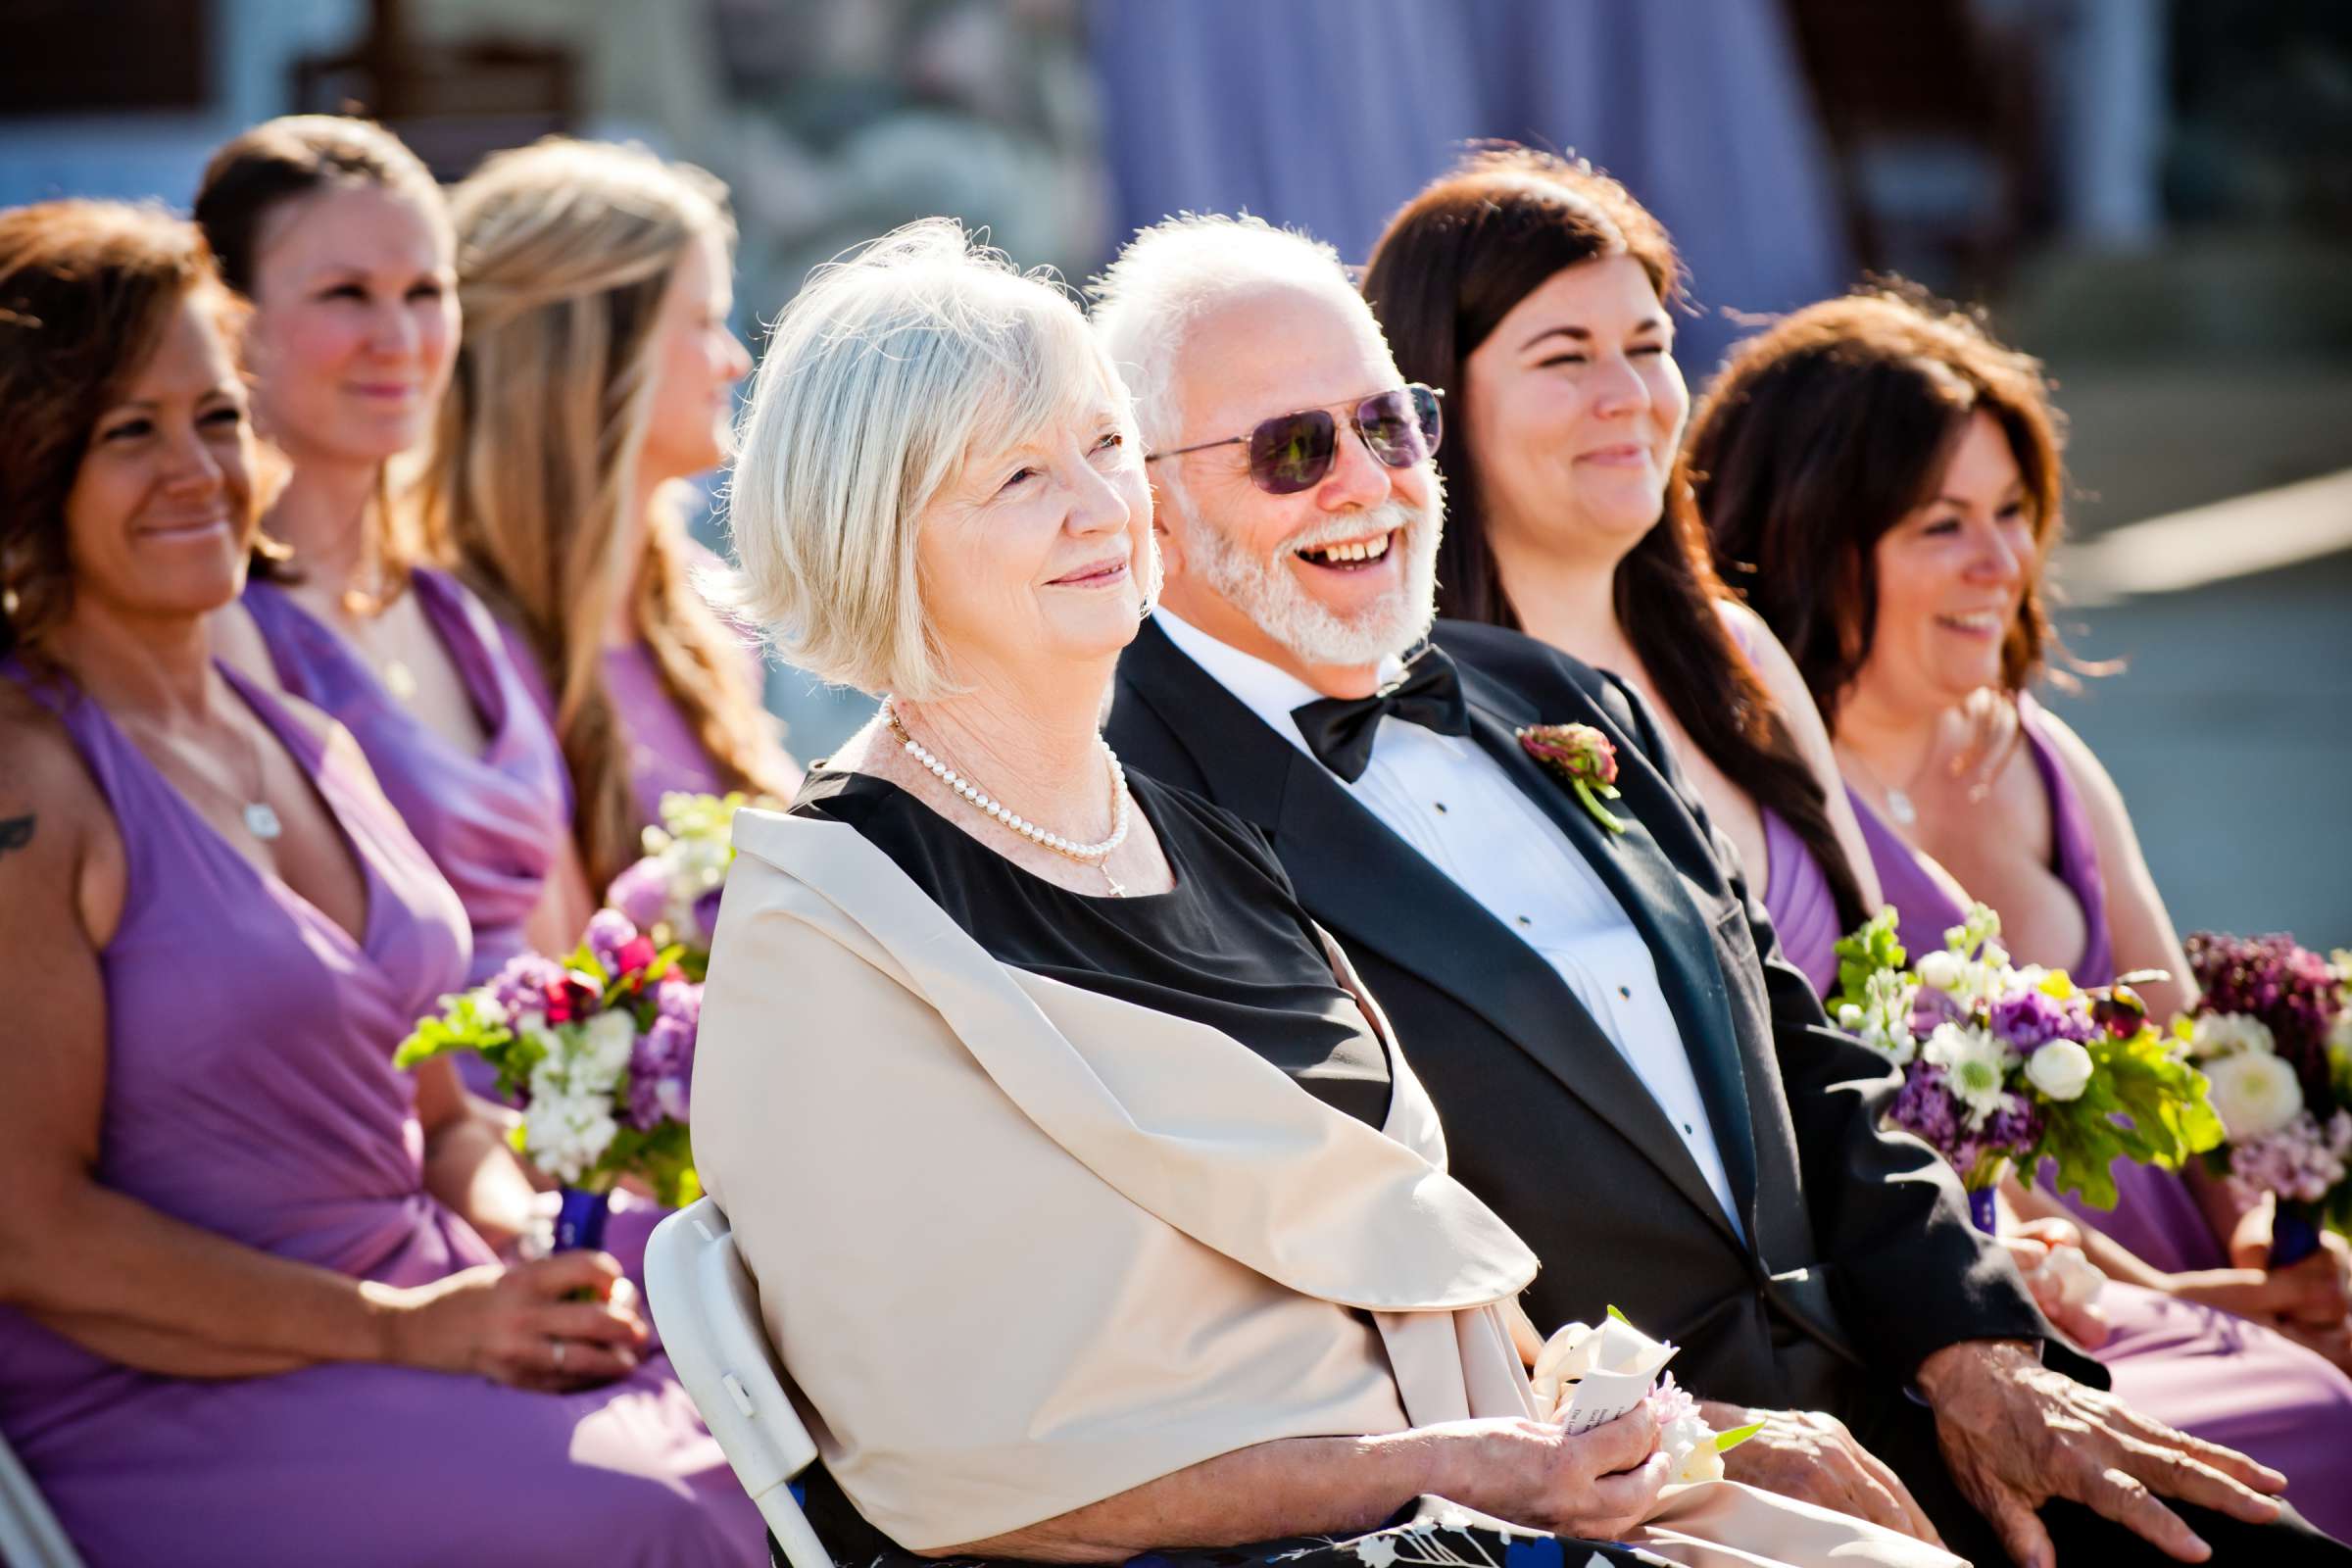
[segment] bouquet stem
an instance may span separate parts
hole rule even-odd
[[[2308,1257],[2320,1250],[2320,1231],[2315,1215],[2307,1206],[2299,1202],[2280,1201],[2274,1222],[2274,1237],[2269,1262],[2271,1269],[2285,1268]]]
[[[1997,1234],[1997,1187],[1969,1188],[1967,1194],[1971,1218],[1979,1230],[1988,1236]]]
[[[601,1249],[610,1208],[610,1192],[564,1187],[561,1193],[561,1204],[555,1225],[554,1251]]]

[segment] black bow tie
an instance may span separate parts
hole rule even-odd
[[[1433,645],[1425,645],[1396,681],[1361,699],[1332,698],[1309,703],[1293,710],[1292,716],[1311,751],[1333,773],[1352,784],[1368,766],[1380,718],[1390,715],[1446,735],[1461,736],[1469,733],[1467,710],[1457,668],[1448,656]]]

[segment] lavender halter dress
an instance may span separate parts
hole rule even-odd
[[[2115,1390],[2138,1408],[2201,1438],[2244,1451],[2290,1477],[2289,1498],[2317,1527],[2352,1541],[2352,1381],[2326,1359],[2257,1323],[2138,1287],[2112,1281],[2099,1299],[2115,1330],[2095,1357],[2112,1370]],[[2164,1272],[2222,1266],[2227,1258],[2183,1181],[2174,1174],[2119,1160],[2114,1169],[2120,1196],[2114,1211],[2098,1211],[2070,1197],[2060,1200],[2082,1218]],[[2080,984],[2103,985],[2116,978],[2104,887],[2089,820],[2079,792],[2040,725],[2038,704],[2021,698],[2022,734],[2051,803],[2055,869],[2081,905],[2088,933],[2084,952],[2066,969]],[[1886,901],[1897,909],[1901,944],[1914,955],[1942,949],[1944,930],[1962,922],[1966,911],[1926,869],[1916,852],[1849,789]],[[2021,960],[2048,962],[2059,956],[2019,954]]]
[[[156,1210],[261,1251],[394,1286],[419,1286],[492,1258],[481,1239],[425,1192],[411,1083],[390,1065],[391,1043],[464,972],[468,951],[462,907],[415,841],[372,795],[358,758],[327,743],[230,669],[221,673],[312,778],[366,875],[368,915],[357,938],[234,851],[91,702],[33,680],[12,660],[0,666],[59,714],[114,812],[125,851],[127,898],[121,925],[101,956],[108,1009],[107,1081],[97,1181]],[[761,1526],[663,1358],[604,1389],[564,1396],[512,1390],[476,1378],[384,1365],[335,1362],[266,1377],[198,1381],[143,1373],[93,1353],[17,1311],[0,1307],[0,1428],[92,1568],[152,1563],[680,1565],[762,1563]]]
[[[1767,861],[1763,903],[1786,959],[1809,978],[1817,995],[1826,995],[1837,986],[1836,942],[1843,935],[1835,897],[1820,861],[1788,821],[1768,808],[1759,808]],[[1721,606],[1724,627],[1752,663],[1754,651],[1750,622]]]
[[[465,905],[473,935],[473,960],[466,984],[480,984],[524,949],[523,925],[539,902],[559,849],[570,832],[569,773],[552,729],[511,659],[496,623],[477,600],[452,577],[428,567],[412,574],[412,590],[457,670],[490,740],[478,757],[452,743],[398,701],[347,640],[272,583],[254,582],[242,601],[266,644],[281,688],[326,711],[354,734],[385,794]]]
[[[349,641],[271,583],[251,583],[243,599],[284,689],[328,712],[353,733],[389,801],[459,896],[473,929],[473,959],[464,984],[479,985],[526,947],[522,927],[538,904],[559,848],[570,835],[571,795],[568,771],[532,675],[519,668],[499,625],[473,595],[444,572],[419,566],[411,587],[452,660],[491,739],[478,757],[452,743],[394,698]],[[652,1230],[670,1210],[624,1191],[613,1194],[604,1245],[642,1291],[644,1250]],[[494,1073],[469,1054],[457,1059],[467,1089],[486,1098],[495,1095]]]

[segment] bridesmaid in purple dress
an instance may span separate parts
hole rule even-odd
[[[1996,344],[1970,318],[1886,293],[1810,306],[1738,350],[1693,424],[1688,452],[1719,560],[1744,568],[1752,603],[1781,634],[1830,721],[1863,833],[1910,952],[1937,951],[1973,898],[1998,908],[2011,954],[2102,985],[2123,969],[2187,970],[2113,782],[2075,735],[2025,693],[2053,643],[2044,612],[2043,564],[2060,527],[2063,487],[2053,416],[2036,364]],[[2025,1256],[2077,1244],[2112,1278],[2099,1302],[2109,1330],[2095,1349],[2132,1404],[2196,1435],[2252,1453],[2291,1477],[2290,1498],[2324,1530],[2352,1535],[2352,1384],[2342,1369],[2347,1298],[2335,1252],[2283,1271],[2230,1267],[2210,1215],[2230,1216],[2180,1175],[2123,1165],[2116,1210],[2063,1209],[2046,1194],[2010,1184]],[[2140,988],[2160,1012],[2186,999],[2184,984],[2170,979]],[[2090,1344],[2100,1326],[2053,1313]]]
[[[799,778],[760,704],[759,666],[746,638],[711,612],[693,579],[719,564],[689,541],[676,500],[681,481],[723,461],[737,385],[750,361],[729,326],[733,229],[722,187],[702,172],[633,149],[554,138],[490,159],[452,193],[466,328],[453,385],[424,468],[422,513],[431,545],[491,607],[539,684],[571,773],[575,839],[591,887],[600,890],[636,858],[663,792],[740,790],[788,800]]]
[[[1835,987],[1834,942],[1877,905],[1875,881],[1811,696],[1770,630],[1723,588],[1675,461],[1689,398],[1672,351],[1680,264],[1661,224],[1617,181],[1542,153],[1515,150],[1478,154],[1423,190],[1391,220],[1368,262],[1363,287],[1404,375],[1443,390],[1448,430],[1437,460],[1446,479],[1448,515],[1439,570],[1441,614],[1521,629],[1640,687],[1710,815],[1760,891],[1784,956],[1824,992]]]
[[[292,116],[255,127],[224,146],[210,163],[193,208],[230,284],[252,300],[257,417],[293,467],[264,525],[294,552],[295,570],[259,583],[215,625],[224,653],[247,671],[325,710],[354,733],[392,802],[464,900],[474,936],[473,983],[521,951],[568,952],[586,921],[590,902],[570,843],[569,779],[558,745],[481,608],[457,581],[422,564],[414,517],[387,489],[386,463],[423,440],[452,369],[459,335],[454,232],[430,172],[391,134],[363,121]]]
[[[601,1254],[577,1252],[509,1269],[427,1183],[439,1132],[464,1113],[453,1078],[392,1071],[390,1045],[468,961],[464,912],[338,727],[213,659],[206,618],[238,593],[258,527],[255,443],[232,337],[238,315],[194,228],[143,208],[68,201],[0,215],[0,1427],[92,1568],[156,1562],[749,1564],[760,1560],[759,1522]]]

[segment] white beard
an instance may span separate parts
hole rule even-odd
[[[1180,486],[1164,486],[1186,523],[1186,559],[1205,586],[1249,617],[1260,630],[1307,665],[1355,666],[1402,654],[1425,638],[1435,617],[1436,561],[1440,535],[1440,502],[1420,510],[1394,499],[1366,512],[1347,515],[1285,540],[1270,559],[1251,558],[1229,535],[1202,516]],[[1311,597],[1285,560],[1301,548],[1361,537],[1378,530],[1402,531],[1394,549],[1402,551],[1402,578],[1396,592],[1347,617]]]

